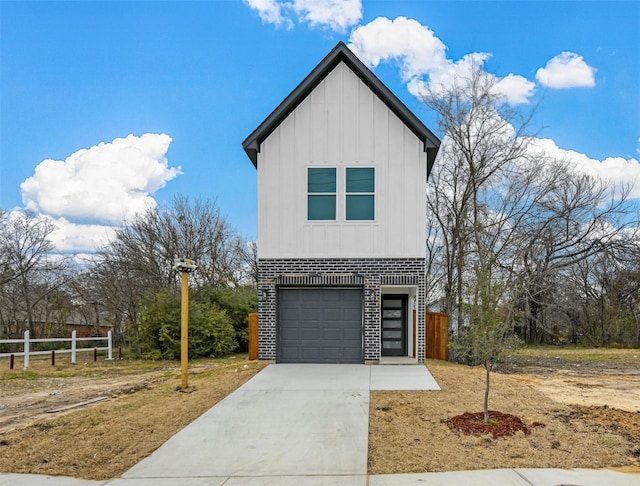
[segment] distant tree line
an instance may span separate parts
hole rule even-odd
[[[137,354],[153,358],[178,358],[180,346],[180,274],[172,269],[175,258],[187,257],[196,261],[199,270],[189,275],[190,295],[189,331],[190,335],[190,357],[217,356],[247,349],[248,313],[257,311],[255,244],[245,241],[221,214],[213,201],[177,195],[168,207],[150,209],[118,228],[113,239],[98,251],[86,265],[78,266],[69,258],[58,255],[49,238],[55,228],[50,220],[25,212],[0,213],[0,336],[4,338],[19,337],[27,328],[33,337],[62,334],[66,323],[83,323],[98,330],[107,326]]]
[[[594,177],[565,160],[558,160],[534,149],[535,134],[531,130],[532,110],[525,113],[507,104],[500,96],[493,76],[477,68],[468,79],[460,79],[454,86],[434,87],[424,94],[423,100],[438,116],[443,142],[428,184],[428,290],[427,301],[432,309],[449,313],[453,341],[477,334],[475,344],[466,346],[466,350],[474,350],[476,361],[495,357],[499,352],[486,342],[491,340],[499,349],[514,336],[529,344],[573,343],[597,346],[622,345],[640,346],[640,262],[639,203],[629,198],[631,186],[614,184]],[[481,348],[487,355],[477,356]]]

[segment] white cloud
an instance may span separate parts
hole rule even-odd
[[[21,185],[23,203],[28,210],[77,221],[103,222],[110,224],[119,224],[125,219],[156,205],[155,201],[150,195],[181,173],[179,168],[170,168],[165,156],[172,139],[166,134],[145,134],[139,137],[131,135],[75,152],[63,161],[45,160],[36,167],[34,175],[25,180]]]
[[[328,27],[337,32],[345,32],[347,28],[358,23],[362,18],[362,5],[361,0],[295,0],[292,7],[302,20],[309,22],[311,27]]]
[[[426,26],[413,19],[398,17],[393,20],[380,16],[367,24],[356,28],[351,34],[349,47],[363,62],[373,68],[385,61],[396,61],[400,66],[402,78],[407,84],[409,90],[414,96],[421,97],[427,88],[447,87],[463,79],[470,79],[473,67],[482,67],[491,54],[478,52],[467,54],[457,61],[448,59],[446,53],[446,45]],[[496,88],[509,104],[527,103],[533,93],[534,83],[521,76],[510,74],[503,79],[496,78]]]
[[[434,34],[428,27],[421,25],[418,21],[404,17],[398,17],[393,20],[383,17],[378,17],[369,23],[357,28],[351,33],[349,47],[364,63],[374,68],[382,61],[396,60],[400,65],[403,79],[407,81],[415,77],[439,70],[446,64],[446,46]]]
[[[245,2],[249,7],[257,12],[264,23],[271,23],[281,27],[283,25],[288,28],[292,27],[292,23],[291,20],[283,15],[283,8],[285,4],[276,0],[245,0]]]
[[[107,244],[115,235],[116,227],[112,226],[89,224],[77,224],[70,222],[64,218],[52,218],[55,229],[50,236],[51,242],[55,245],[56,251],[64,253],[93,252],[98,248]]]
[[[541,84],[550,88],[557,89],[580,87],[591,87],[595,86],[595,76],[596,69],[588,65],[580,55],[570,52],[563,52],[549,60],[544,68],[540,68],[536,73],[536,78]]]
[[[246,4],[252,9],[256,11],[264,23],[268,23],[289,28],[293,27],[294,20],[300,23],[307,22],[312,27],[326,27],[337,32],[345,32],[347,28],[358,23],[362,17],[362,0],[294,0],[290,1],[268,0],[245,0]]]
[[[509,74],[509,75],[497,81],[495,88],[506,100],[510,104],[526,104],[533,93],[535,85],[534,83],[519,75]]]
[[[531,150],[540,153],[544,153],[553,158],[560,160],[564,160],[573,164],[575,168],[596,178],[617,185],[632,185],[629,197],[633,199],[640,198],[640,161],[633,158],[626,159],[621,157],[609,157],[601,161],[599,160],[590,158],[586,155],[575,151],[562,149],[551,139],[532,139]]]

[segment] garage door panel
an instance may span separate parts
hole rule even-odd
[[[309,289],[280,289],[278,301],[278,325],[277,362],[342,363],[363,363],[362,340],[362,289],[352,289],[307,288]]]
[[[300,340],[305,341],[319,341],[322,337],[321,329],[317,327],[312,328],[302,328],[298,334]]]
[[[322,349],[318,347],[302,347],[299,357],[302,362],[306,361],[315,362],[319,361],[322,357]]]
[[[324,308],[322,314],[322,319],[325,321],[330,321],[339,322],[343,320],[342,317],[343,314],[342,309],[330,308]],[[335,304],[335,302],[331,304]]]
[[[352,329],[348,328],[350,329],[345,329],[343,333],[343,340],[346,341],[357,341],[359,344],[361,341],[361,332],[358,330]]]
[[[338,347],[325,347],[324,350],[324,356],[329,360],[331,360],[335,362],[339,361],[342,357],[342,348]]]
[[[321,320],[322,316],[322,307],[304,308],[299,311],[300,319],[306,321],[317,321]]]
[[[342,336],[342,329],[338,327],[333,327],[329,328],[324,328],[322,331],[322,339],[327,342],[331,341],[335,341],[337,343],[341,342]]]
[[[340,291],[335,289],[333,289],[326,292],[322,292],[321,297],[321,301],[327,303],[333,302],[336,303],[343,301],[343,299]]]
[[[361,319],[361,308],[356,308],[358,309],[344,309],[342,315],[343,319],[346,320],[356,320]]]
[[[286,328],[282,328],[280,332],[280,336],[282,341],[298,341],[299,339],[299,329]]]
[[[282,308],[281,311],[281,315],[283,319],[288,320],[300,320],[301,318],[301,314],[300,309],[290,308]]]

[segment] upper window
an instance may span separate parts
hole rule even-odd
[[[375,219],[375,168],[348,168],[338,171],[335,167],[329,168],[307,168],[307,219],[311,221],[336,221],[340,211],[339,219],[351,221],[371,221]]]
[[[308,215],[308,220],[336,220],[336,168],[308,168],[308,199],[307,203]]]
[[[375,168],[346,168],[346,220],[375,220]]]

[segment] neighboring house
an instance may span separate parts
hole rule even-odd
[[[257,169],[258,187],[259,348],[259,358],[279,362],[340,363],[373,363],[387,356],[408,356],[423,362],[425,355],[425,290],[426,182],[441,142],[341,41],[302,82],[243,142],[243,147]]]

